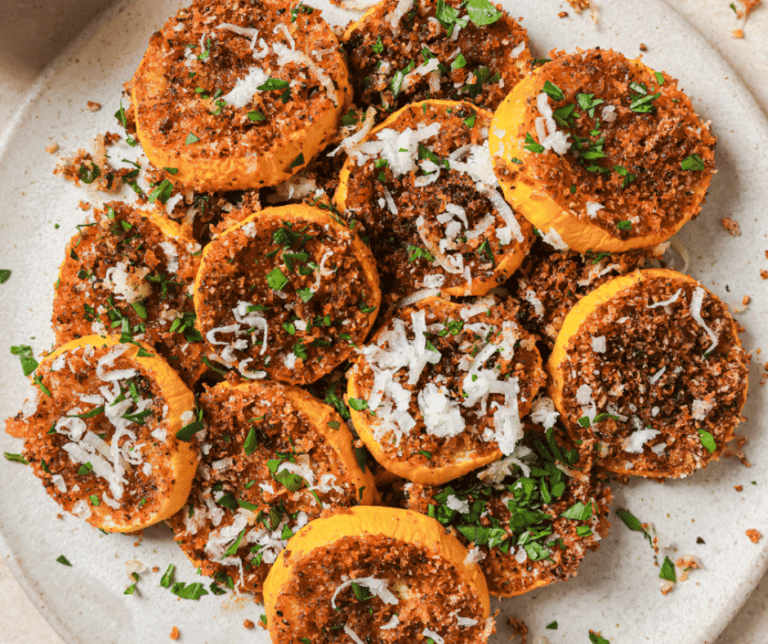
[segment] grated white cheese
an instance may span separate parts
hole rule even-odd
[[[388,622],[380,627],[380,630],[390,630],[396,628],[400,622],[399,617],[395,614],[393,614]]]
[[[597,202],[588,201],[586,204],[586,209],[587,215],[591,218],[595,218],[600,210],[604,209],[603,205]]]
[[[540,232],[542,240],[557,250],[568,250],[569,248],[555,228],[551,228],[545,233],[542,229]]]
[[[651,440],[661,433],[660,431],[650,428],[643,428],[635,431],[623,441],[622,446],[624,451],[631,453],[641,454],[643,450],[643,446],[650,440]]]
[[[693,419],[699,421],[703,421],[709,413],[714,407],[713,403],[706,400],[695,399],[691,406],[691,414]]]
[[[179,257],[178,252],[174,244],[168,241],[164,241],[159,243],[159,244],[166,256],[167,260],[166,269],[168,273],[175,274],[179,268]]]
[[[238,79],[233,88],[226,94],[221,97],[226,103],[236,108],[243,108],[252,101],[258,90],[270,77],[264,70],[259,67],[255,66],[249,69],[245,77]]]
[[[592,337],[591,346],[593,351],[597,353],[605,353],[607,349],[606,336],[598,336],[596,337]]]
[[[617,116],[616,111],[616,107],[613,105],[605,105],[601,111],[601,117],[604,122],[611,123],[615,122]]]
[[[472,565],[477,563],[482,560],[486,557],[485,553],[480,550],[480,548],[476,546],[469,550],[467,555],[464,560],[464,565]]]
[[[666,366],[664,366],[652,376],[649,379],[649,384],[651,385],[655,385],[661,378],[665,372],[666,370]]]
[[[539,424],[548,429],[554,426],[559,414],[556,410],[553,400],[545,395],[539,395],[533,402],[532,408],[530,416],[533,422]]]
[[[655,308],[665,306],[673,303],[677,301],[682,291],[682,288],[680,288],[667,300],[660,301],[650,305],[647,305],[646,308]]]
[[[466,499],[461,501],[457,496],[451,494],[447,497],[446,502],[447,507],[452,510],[456,511],[462,514],[467,514],[470,510],[469,503]]]
[[[564,155],[570,149],[570,145],[568,141],[569,135],[562,132],[557,129],[557,124],[553,116],[553,112],[549,104],[549,98],[547,94],[543,92],[537,96],[537,106],[539,111],[542,116],[535,119],[535,126],[539,139],[539,143],[547,150],[551,150],[560,155]]]
[[[435,644],[445,644],[444,638],[434,631],[430,630],[430,629],[425,627],[421,634],[434,640]]]
[[[718,335],[709,327],[705,323],[701,315],[701,311],[704,298],[706,291],[699,285],[694,291],[691,298],[690,309],[691,315],[700,327],[705,330],[711,340],[711,344],[706,353],[710,352],[718,345]]]
[[[331,606],[336,610],[336,599],[339,593],[354,583],[360,586],[367,588],[371,594],[378,597],[387,604],[394,605],[398,604],[399,600],[388,588],[388,580],[369,576],[352,579],[342,582],[335,590],[331,598]]]
[[[348,625],[344,625],[344,631],[346,635],[352,639],[355,644],[366,644]]]

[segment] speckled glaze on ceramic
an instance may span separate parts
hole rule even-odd
[[[642,520],[654,522],[671,558],[694,553],[704,565],[667,596],[662,596],[650,548],[638,533],[629,532],[612,513],[614,526],[599,552],[587,555],[577,578],[495,604],[500,610],[494,644],[508,641],[507,616],[525,620],[532,640],[543,635],[551,642],[588,642],[588,630],[599,631],[614,644],[654,643],[697,644],[713,641],[759,581],[767,563],[768,537],[753,545],[744,534],[752,527],[768,535],[767,442],[764,425],[768,403],[759,382],[759,356],[751,370],[750,394],[739,433],[748,436],[747,455],[756,465],[747,470],[734,459],[723,460],[688,478],[660,485],[642,480],[614,486],[614,508],[626,507]],[[4,198],[0,222],[0,267],[13,269],[12,279],[0,287],[4,305],[0,310],[0,417],[18,411],[27,391],[17,360],[6,351],[11,344],[31,344],[38,353],[51,346],[50,316],[53,284],[66,242],[85,216],[76,204],[88,196],[51,173],[57,160],[43,149],[54,141],[64,156],[88,145],[97,132],[121,130],[112,116],[118,107],[122,83],[130,78],[152,33],[178,8],[177,2],[136,0],[117,4],[93,23],[38,83],[20,119],[0,148],[0,193]],[[605,0],[597,5],[597,25],[586,12],[575,18],[569,6],[550,0],[504,0],[503,5],[527,27],[535,54],[542,57],[550,48],[611,47],[634,57],[642,41],[651,47],[644,62],[680,78],[700,115],[712,120],[718,141],[716,174],[703,213],[677,236],[691,254],[690,272],[732,306],[739,305],[745,294],[753,298],[746,312],[736,317],[747,329],[742,336],[746,350],[756,349],[767,339],[768,290],[758,271],[768,268],[768,220],[763,213],[768,200],[768,122],[748,91],[715,51],[666,5],[654,0]],[[165,642],[175,624],[186,642],[269,642],[265,631],[243,629],[245,618],[257,623],[262,608],[246,598],[206,595],[197,602],[180,600],[158,584],[169,562],[176,564],[176,581],[201,581],[163,525],[146,531],[138,546],[136,535],[105,535],[69,515],[57,519],[58,509],[27,468],[1,459],[0,464],[0,544],[15,575],[54,628],[71,644]],[[125,563],[137,560],[160,571],[142,573],[137,595],[122,595],[130,582]],[[328,21],[341,25],[358,15],[330,6],[323,13]],[[739,221],[743,235],[731,238],[721,229],[720,218],[728,216]],[[2,435],[1,450],[18,453],[21,442]],[[85,108],[89,99],[105,106],[93,114]],[[71,569],[55,562],[62,553],[73,563]],[[557,620],[558,630],[545,630],[545,625]],[[557,19],[560,10],[568,10],[571,18]],[[739,495],[732,486],[745,486]]]

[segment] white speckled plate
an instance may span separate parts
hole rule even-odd
[[[615,506],[630,508],[641,520],[654,522],[673,556],[697,554],[704,566],[667,596],[662,596],[650,549],[639,534],[630,532],[617,520],[599,552],[587,555],[577,578],[495,604],[501,610],[494,642],[508,641],[507,616],[522,618],[530,627],[532,636],[545,636],[551,642],[588,642],[588,629],[599,631],[614,643],[665,642],[696,644],[711,642],[732,618],[761,577],[767,563],[768,538],[752,545],[744,532],[753,527],[768,535],[768,496],[765,492],[768,445],[763,429],[767,400],[759,381],[759,356],[751,372],[752,383],[741,433],[748,437],[747,454],[756,466],[747,470],[734,459],[722,461],[687,479],[660,485],[642,480],[614,486]],[[76,207],[84,194],[51,173],[57,159],[44,151],[54,141],[65,155],[87,145],[98,132],[119,130],[112,116],[118,105],[122,83],[130,78],[150,35],[178,6],[170,0],[136,0],[119,3],[93,23],[37,84],[10,136],[0,143],[0,191],[4,202],[0,220],[0,267],[13,269],[12,279],[0,287],[0,418],[15,414],[27,393],[17,359],[7,352],[11,344],[32,344],[38,353],[49,347],[52,288],[65,244],[85,215]],[[768,313],[768,285],[760,279],[759,268],[767,268],[768,222],[763,214],[768,198],[768,122],[737,76],[691,27],[659,0],[602,0],[597,8],[598,23],[553,0],[506,0],[502,3],[529,28],[533,48],[539,56],[552,48],[612,47],[634,57],[643,42],[649,47],[645,62],[680,78],[700,114],[713,121],[718,140],[716,174],[704,212],[678,236],[691,253],[691,273],[730,304],[738,305],[746,294],[753,298],[747,312],[737,317],[746,328],[743,338],[747,350],[758,349],[768,333],[760,323]],[[69,515],[57,519],[58,509],[27,468],[4,460],[0,460],[0,543],[14,572],[52,626],[70,643],[124,643],[165,641],[175,624],[186,642],[268,642],[265,632],[243,630],[243,620],[257,621],[263,609],[250,601],[207,595],[198,602],[179,600],[158,584],[168,563],[177,564],[176,580],[197,581],[194,569],[172,541],[170,531],[162,526],[146,531],[143,539],[128,535],[105,535]],[[142,574],[137,595],[122,595],[130,581],[124,563],[134,559],[161,572]],[[727,215],[741,223],[742,237],[729,237],[719,223]],[[333,7],[324,13],[329,21],[343,24],[354,15]],[[2,451],[19,452],[20,442],[4,435],[0,437]],[[105,105],[94,114],[85,107],[89,99]],[[73,563],[71,569],[55,562],[62,553]],[[545,630],[545,625],[557,620],[558,630]],[[556,17],[564,9],[571,17]]]

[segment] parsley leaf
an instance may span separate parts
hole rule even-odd
[[[190,132],[186,138],[184,144],[185,145],[189,145],[200,141],[200,138],[195,135],[194,133]]]
[[[366,400],[361,398],[349,398],[348,401],[349,407],[356,411],[362,411],[368,408],[368,404]]]
[[[160,582],[160,586],[166,588],[170,588],[172,583],[175,569],[175,565],[170,563],[162,577]]]
[[[593,505],[591,501],[585,505],[581,502],[576,503],[561,514],[562,517],[573,520],[584,521],[590,519],[593,514]]]
[[[642,532],[644,536],[648,541],[651,547],[653,548],[653,539],[649,532],[644,529],[641,523],[632,513],[624,509],[620,508],[614,511],[615,513],[629,529],[633,531]]]
[[[198,600],[201,596],[209,594],[200,582],[196,582],[188,585],[183,582],[176,582],[171,587],[170,592],[183,599]]]
[[[33,356],[32,348],[27,345],[19,345],[17,346],[12,346],[10,350],[11,354],[19,356],[24,376],[28,376],[34,372],[38,366],[38,363]]]
[[[257,87],[257,90],[262,91],[281,90],[289,87],[290,83],[286,80],[275,78],[270,77],[267,81],[260,86]]]
[[[245,454],[249,456],[253,454],[258,446],[258,439],[254,425],[253,427],[252,425],[244,442],[243,447]]]
[[[274,290],[282,290],[288,283],[288,279],[280,269],[276,267],[266,276],[266,280],[270,287]]]
[[[30,463],[20,454],[4,452],[4,456],[7,461],[15,462],[26,465]]]
[[[201,407],[197,412],[197,418],[183,427],[177,432],[176,437],[179,441],[190,442],[193,436],[198,432],[204,429],[205,425],[203,421],[203,411]]]
[[[717,445],[712,434],[704,429],[698,429],[698,433],[701,443],[710,453],[714,453],[717,449]]]
[[[676,575],[674,565],[669,557],[665,557],[659,573],[659,578],[672,582],[677,582]]]
[[[526,133],[525,140],[526,145],[524,145],[524,149],[528,150],[534,153],[541,153],[545,151],[544,146],[539,143],[537,143],[530,133]]]
[[[489,25],[494,23],[502,17],[503,13],[495,7],[492,3],[487,0],[468,0],[466,7],[470,20],[478,27]]]
[[[66,557],[62,554],[55,560],[59,563],[66,566],[72,567],[72,565]]]
[[[545,93],[551,98],[556,101],[564,100],[565,97],[561,89],[552,82],[548,80],[544,84],[542,90]]]
[[[0,284],[4,283],[10,278],[11,274],[11,270],[7,269],[0,269]]]
[[[699,155],[694,153],[686,158],[681,162],[681,169],[687,171],[701,171],[705,169],[705,165],[703,159]]]

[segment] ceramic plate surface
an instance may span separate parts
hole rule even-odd
[[[713,640],[735,614],[765,570],[768,538],[752,545],[744,532],[753,527],[768,535],[767,442],[764,429],[768,400],[760,387],[759,355],[752,365],[750,393],[739,432],[749,438],[746,450],[755,467],[748,469],[728,458],[686,479],[659,485],[646,480],[614,485],[614,508],[626,507],[643,521],[654,522],[671,558],[695,553],[705,566],[663,597],[650,549],[640,534],[631,532],[612,514],[613,527],[598,553],[588,553],[577,578],[493,605],[501,610],[492,643],[508,642],[507,616],[525,620],[533,637],[543,635],[551,642],[587,642],[590,628],[615,643],[664,642],[696,644]],[[28,392],[16,357],[8,354],[9,345],[31,344],[38,354],[52,345],[50,325],[52,289],[67,241],[86,216],[76,205],[88,196],[52,173],[57,157],[44,151],[54,141],[65,156],[89,144],[98,132],[121,131],[112,115],[118,107],[122,84],[132,76],[150,36],[179,6],[171,0],[136,0],[117,4],[90,26],[37,83],[6,140],[0,143],[0,268],[12,268],[12,278],[0,288],[0,418],[16,414]],[[611,47],[634,58],[643,42],[649,47],[644,61],[681,79],[697,111],[712,122],[718,138],[717,169],[703,213],[677,236],[690,253],[690,273],[734,307],[748,294],[752,299],[747,311],[737,317],[746,329],[742,337],[747,350],[754,351],[768,338],[768,290],[758,271],[768,267],[768,219],[763,215],[768,199],[768,124],[765,117],[734,72],[687,23],[659,0],[603,0],[597,7],[598,23],[553,0],[504,0],[503,5],[528,28],[535,55],[542,56],[552,48]],[[107,535],[68,515],[63,516],[28,468],[0,459],[0,543],[15,574],[50,623],[68,643],[107,642],[117,644],[166,641],[175,624],[187,643],[269,642],[266,632],[243,629],[243,620],[257,621],[263,609],[248,599],[208,595],[197,601],[180,600],[158,584],[168,563],[177,564],[176,580],[193,582],[199,579],[164,525],[147,530],[143,536]],[[130,582],[125,563],[134,559],[161,572],[143,574],[135,596],[122,594]],[[323,13],[329,22],[342,25],[357,15],[332,6]],[[719,222],[727,215],[741,223],[742,236],[730,237]],[[22,443],[2,434],[1,450],[18,453]],[[85,106],[88,99],[103,104],[103,109],[92,114]],[[55,563],[64,553],[73,567]],[[545,630],[545,625],[557,620],[558,630]],[[569,18],[556,17],[564,9]]]

